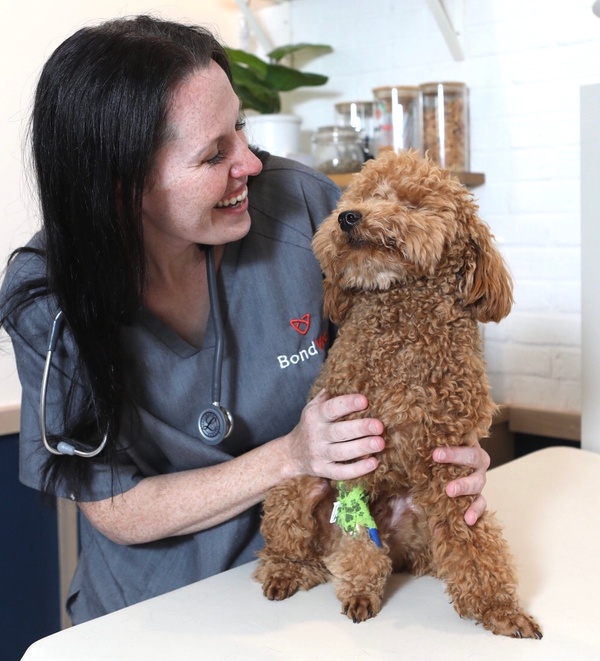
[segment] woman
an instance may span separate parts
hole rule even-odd
[[[32,125],[32,141],[44,229],[12,258],[2,289],[2,322],[12,338],[23,390],[19,479],[31,487],[76,500],[81,511],[81,555],[67,605],[73,622],[78,623],[200,579],[252,559],[260,544],[258,506],[267,490],[287,477],[308,473],[334,479],[355,478],[377,468],[377,455],[384,447],[382,422],[374,419],[339,420],[368,406],[361,393],[329,399],[323,393],[305,405],[306,395],[325,356],[332,332],[322,315],[321,274],[310,247],[315,228],[335,205],[339,192],[328,179],[296,163],[249,150],[223,49],[207,31],[142,16],[82,29],[59,46],[43,69],[36,93]],[[225,326],[222,403],[234,414],[233,432],[217,446],[199,440],[198,412],[211,402],[216,335],[205,266],[210,245],[218,268],[218,299]],[[436,459],[471,466],[474,473],[447,486],[449,495],[479,494],[464,517],[472,524],[486,507],[481,492],[489,459],[481,449],[455,448],[436,451]],[[66,319],[49,370],[45,417],[50,453],[44,446],[37,413],[50,328],[60,310]],[[74,448],[93,457],[69,456]]]

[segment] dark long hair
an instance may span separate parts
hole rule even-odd
[[[21,306],[34,296],[49,294],[57,299],[78,347],[81,369],[92,395],[65,431],[65,438],[85,438],[93,448],[109,429],[109,440],[103,459],[115,466],[117,437],[125,393],[118,328],[130,322],[142,303],[145,279],[145,259],[141,215],[143,190],[150,177],[156,151],[169,138],[167,116],[174,87],[188,76],[216,61],[232,80],[225,50],[208,30],[146,16],[129,17],[78,30],[55,50],[43,68],[36,91],[31,128],[31,142],[43,222],[48,279],[45,287],[38,282],[21,287]],[[58,480],[65,480],[74,493],[89,476],[91,461],[84,459],[50,456],[48,465],[46,489],[50,490]]]

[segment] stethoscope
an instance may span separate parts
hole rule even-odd
[[[210,314],[215,331],[215,350],[212,374],[212,404],[201,411],[198,420],[199,437],[208,445],[217,445],[229,436],[233,428],[233,418],[230,412],[220,404],[224,335],[217,290],[216,272],[213,248],[209,246],[206,250],[206,267],[211,310]],[[46,403],[50,370],[52,365],[52,360],[65,319],[63,311],[59,310],[53,321],[49,339],[42,379],[39,413],[39,422],[43,444],[48,451],[55,455],[66,455],[87,458],[95,457],[105,448],[108,438],[108,429],[99,445],[95,449],[88,451],[79,450],[72,444],[66,441],[60,441],[55,448],[50,445],[46,431]]]

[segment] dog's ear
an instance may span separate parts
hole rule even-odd
[[[482,323],[491,321],[498,322],[509,314],[513,301],[513,283],[512,278],[502,257],[494,245],[493,236],[485,224],[477,219],[477,231],[470,237],[469,244],[468,256],[462,276],[461,291],[464,305],[471,306],[475,318]]]
[[[324,298],[324,312],[334,324],[339,325],[343,322],[352,306],[353,296],[351,291],[343,289],[334,281],[326,276],[323,282]]]

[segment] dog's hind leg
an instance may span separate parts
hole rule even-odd
[[[281,600],[291,596],[301,589],[307,590],[328,580],[329,574],[322,560],[323,553],[328,544],[327,531],[332,531],[335,527],[322,525],[323,512],[328,508],[330,512],[334,493],[326,480],[306,476],[286,481],[269,491],[263,505],[264,512],[261,529],[265,542],[264,548],[258,553],[259,563],[253,578],[262,583],[264,596],[272,600]]]
[[[381,609],[385,585],[392,572],[392,563],[386,546],[380,547],[373,542],[365,528],[354,537],[347,533],[343,534],[338,547],[325,561],[332,578],[336,594],[342,605],[342,612],[356,623],[364,621],[377,615]]]

